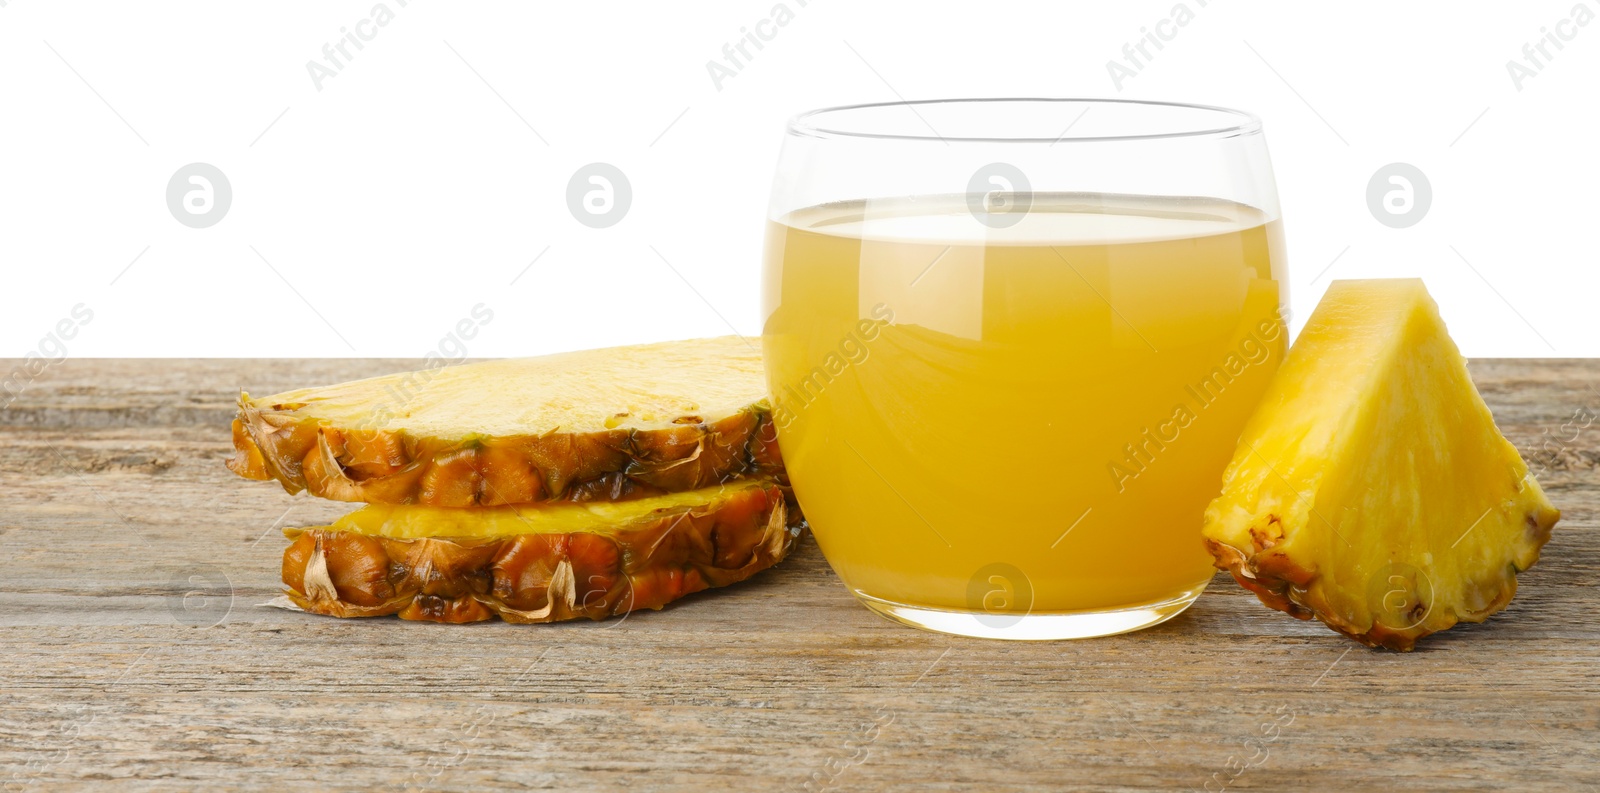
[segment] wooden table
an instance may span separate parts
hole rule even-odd
[[[111,788],[471,789],[525,787],[571,790],[1174,789],[1579,789],[1600,787],[1600,601],[1595,587],[1600,551],[1600,423],[1562,430],[1578,410],[1600,415],[1600,361],[1475,361],[1473,371],[1504,432],[1522,449],[1565,517],[1510,608],[1485,625],[1457,627],[1408,655],[1364,649],[1322,628],[1264,608],[1224,576],[1181,618],[1142,633],[1099,640],[1036,644],[966,640],[897,627],[854,603],[807,538],[788,562],[744,585],[614,623],[444,626],[386,619],[341,621],[258,606],[277,592],[282,527],[330,519],[348,508],[234,478],[223,466],[237,389],[260,393],[411,368],[408,361],[72,360],[47,368],[0,418],[0,790],[112,781]]]

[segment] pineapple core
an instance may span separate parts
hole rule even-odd
[[[1208,506],[1202,534],[1220,569],[1227,570],[1266,604],[1305,620],[1313,617],[1366,645],[1410,651],[1416,639],[1465,621],[1480,622],[1506,605],[1515,593],[1517,573],[1533,565],[1559,516],[1511,443],[1500,434],[1423,283],[1415,278],[1333,282],[1245,428],[1224,478],[1223,493]]]

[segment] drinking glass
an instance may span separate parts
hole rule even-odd
[[[1019,639],[1056,639],[1108,635],[1152,626],[1184,611],[1214,573],[1198,532],[1244,424],[1286,351],[1286,264],[1275,185],[1259,120],[1248,113],[1200,105],[1091,99],[966,99],[857,105],[806,112],[790,120],[770,201],[765,252],[763,347],[779,442],[794,489],[822,552],[845,585],[868,609],[905,624],[959,635]]]

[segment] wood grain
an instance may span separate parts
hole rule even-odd
[[[1509,609],[1489,622],[1433,637],[1410,655],[1363,649],[1321,627],[1267,610],[1223,576],[1186,615],[1144,633],[1098,640],[1030,645],[958,639],[894,626],[855,604],[807,538],[792,559],[741,587],[695,597],[676,607],[602,624],[437,626],[386,619],[343,621],[257,607],[276,593],[282,526],[326,520],[348,509],[232,477],[224,468],[233,400],[241,384],[257,394],[405,369],[414,362],[390,360],[71,360],[45,370],[0,418],[0,790],[81,786],[190,788],[683,790],[1316,789],[1568,790],[1600,787],[1600,639],[1595,582],[1600,550],[1600,426],[1562,430],[1579,409],[1600,415],[1600,361],[1475,361],[1472,370],[1504,431],[1524,451],[1565,518]],[[209,579],[223,586],[214,597],[182,597]]]

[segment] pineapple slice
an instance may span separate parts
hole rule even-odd
[[[782,560],[802,529],[786,503],[784,489],[770,480],[744,480],[732,484],[621,503],[551,504],[522,509],[508,506],[463,509],[415,506],[368,506],[342,517],[331,526],[285,530],[292,542],[283,556],[282,575],[289,601],[308,612],[343,617],[397,615],[403,619],[461,623],[498,618],[522,624],[582,618],[600,619],[642,608],[658,609],[683,595],[740,581]]]
[[[760,352],[737,336],[615,348],[435,368],[256,398],[242,393],[233,427],[234,454],[229,469],[249,479],[276,479],[290,494],[306,490],[317,496],[341,501],[459,507],[565,500],[618,500],[695,489],[746,476],[781,476],[781,462],[771,422]]]
[[[1315,618],[1366,645],[1410,651],[1416,639],[1465,621],[1480,622],[1506,605],[1516,590],[1515,574],[1533,565],[1559,516],[1513,446],[1500,434],[1421,280],[1413,279],[1333,282],[1246,427],[1224,477],[1223,493],[1208,506],[1202,534],[1217,564],[1268,605],[1302,619]]]

